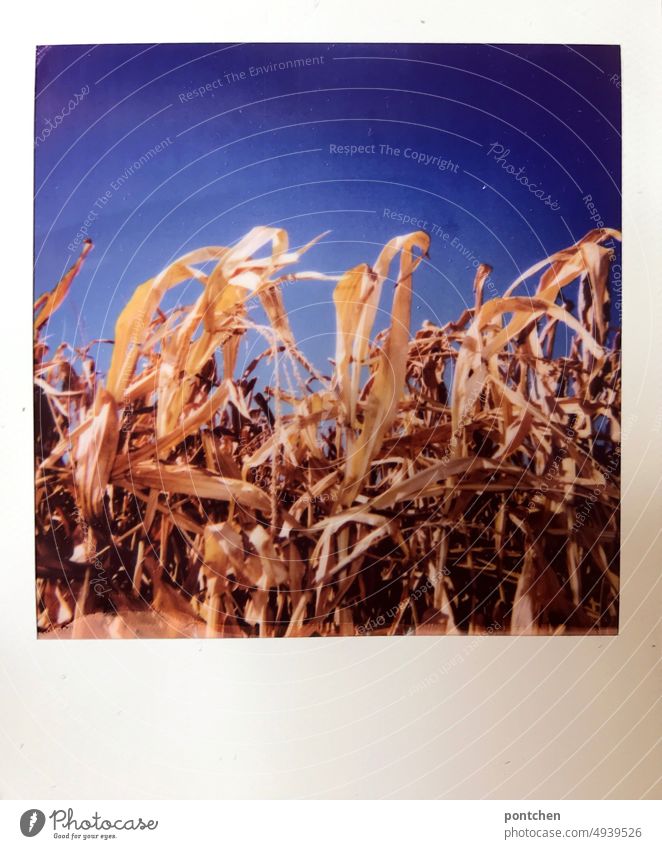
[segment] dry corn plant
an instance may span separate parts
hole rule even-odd
[[[291,269],[314,243],[290,251],[286,231],[258,226],[233,247],[205,247],[187,254],[138,287],[118,318],[109,371],[103,379],[86,347],[49,349],[44,330],[81,269],[91,243],[57,286],[35,304],[36,531],[38,628],[43,637],[294,636],[495,633],[606,633],[617,629],[619,580],[620,332],[609,323],[611,252],[603,243],[621,234],[601,228],[529,269],[501,297],[483,298],[489,266],[480,266],[474,282],[475,302],[457,322],[410,331],[413,274],[430,246],[424,231],[394,238],[384,247],[373,266],[361,264],[338,278]],[[335,280],[336,351],[331,375],[322,374],[298,349],[282,302],[284,282]],[[196,302],[164,311],[160,305],[168,289],[193,280],[200,286]],[[395,279],[390,328],[375,336],[374,322],[390,272]],[[249,331],[264,339],[264,350],[238,375],[238,348]],[[256,369],[271,361],[274,384],[258,392]],[[259,298],[269,323],[256,324],[246,307]],[[540,274],[534,296],[520,295],[520,285]],[[576,309],[563,290],[579,280]]]

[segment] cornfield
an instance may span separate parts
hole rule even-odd
[[[108,373],[100,374],[90,351],[104,340],[50,350],[47,329],[93,247],[89,241],[61,282],[35,303],[36,588],[38,628],[42,637],[293,636],[614,633],[619,623],[620,330],[610,319],[610,262],[614,253],[604,243],[621,237],[618,231],[602,228],[526,270],[501,296],[484,297],[492,268],[481,264],[473,282],[474,304],[455,322],[410,329],[414,273],[429,250],[429,236],[421,231],[391,239],[372,265],[360,264],[339,277],[292,269],[318,240],[291,250],[285,230],[257,226],[233,247],[204,247],[182,256],[136,290],[118,317]],[[283,301],[283,284],[312,285],[321,280],[334,281],[335,356],[327,375],[298,348]],[[200,285],[197,301],[165,310],[161,305],[169,289],[193,281]],[[260,353],[238,374],[239,347],[249,332],[264,342]],[[389,281],[395,281],[388,330],[375,333],[376,316]],[[260,303],[268,320],[261,324],[251,318],[250,305]],[[258,375],[269,366],[271,385],[258,387]],[[577,304],[568,301],[568,287],[576,283]],[[521,294],[523,284],[533,281],[534,295]]]

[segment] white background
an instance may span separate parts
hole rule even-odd
[[[361,3],[356,0],[234,4],[185,2],[166,14],[163,5],[114,0],[109,4],[60,3],[12,4],[3,39],[2,136],[3,285],[1,399],[2,465],[0,591],[0,796],[29,799],[302,797],[539,798],[660,797],[660,612],[662,559],[660,555],[662,389],[660,343],[662,316],[660,173],[660,14],[657,2],[441,2]],[[34,45],[63,43],[239,40],[622,43],[623,51],[624,139],[624,362],[623,589],[619,638],[368,638],[300,640],[37,642],[34,633],[31,344],[32,192]]]

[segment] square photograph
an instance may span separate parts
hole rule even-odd
[[[39,639],[617,634],[619,617],[621,386],[621,50],[609,45],[268,43],[194,44],[43,45],[37,49],[35,98],[34,381],[36,628]]]

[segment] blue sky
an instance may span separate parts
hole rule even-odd
[[[414,323],[455,319],[471,299],[475,266],[480,260],[494,266],[491,292],[501,292],[518,273],[543,256],[571,243],[594,226],[596,216],[608,226],[621,225],[620,54],[615,46],[318,44],[190,44],[59,46],[38,49],[35,145],[35,293],[50,290],[75,257],[83,229],[96,245],[64,306],[49,325],[50,340],[81,344],[93,338],[112,336],[115,319],[135,287],[180,254],[203,244],[231,244],[256,224],[284,226],[295,246],[328,229],[333,232],[303,259],[301,267],[334,273],[375,258],[381,245],[393,236],[424,226],[431,235],[430,259],[417,271]],[[290,285],[284,292],[295,334],[306,352],[320,362],[333,353],[332,283]],[[199,284],[179,288],[172,300],[192,301]]]

